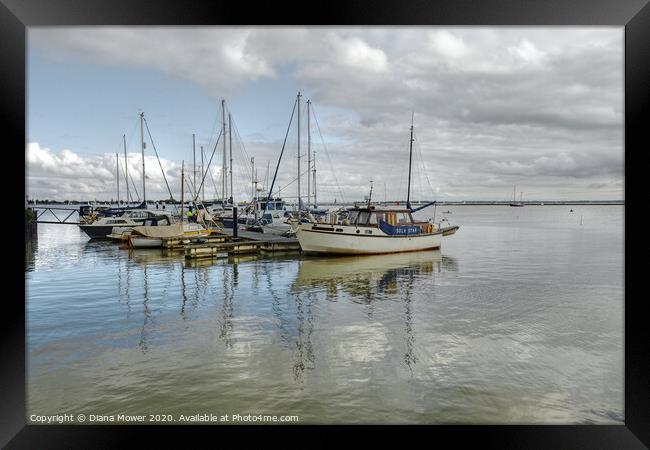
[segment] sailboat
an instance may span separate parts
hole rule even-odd
[[[143,111],[139,115],[140,119],[142,160],[142,186],[143,200],[141,204],[134,208],[129,207],[123,208],[109,208],[100,213],[85,205],[80,208],[80,217],[79,228],[83,231],[92,239],[101,239],[112,238],[116,240],[121,240],[121,236],[134,227],[154,223],[173,223],[173,218],[171,213],[164,211],[148,209],[146,197],[146,183],[144,151],[145,147],[143,125],[145,120]],[[127,193],[127,204],[129,203],[128,184],[128,165],[125,164]],[[125,159],[126,161],[126,143],[125,136],[123,136],[124,141]],[[118,199],[119,197],[119,170],[118,172]]]
[[[444,231],[435,227],[431,221],[415,221],[411,214],[435,203],[431,202],[417,208],[412,208],[410,199],[413,134],[413,117],[410,132],[408,190],[406,208],[392,207],[378,207],[371,204],[372,192],[372,184],[367,203],[362,206],[356,205],[348,210],[347,218],[341,223],[297,223],[293,225],[298,240],[303,251],[317,253],[346,254],[372,254],[405,252],[440,248]]]
[[[133,248],[157,248],[162,247],[164,238],[188,238],[207,237],[214,233],[219,233],[219,231],[210,229],[199,223],[183,223],[183,217],[184,195],[184,181],[185,177],[183,160],[181,172],[181,205],[180,222],[171,224],[162,224],[158,223],[151,226],[139,226],[133,227],[127,238],[128,245]]]
[[[513,191],[513,202],[510,203],[509,206],[514,207],[522,207],[525,205],[520,201],[521,202],[516,202],[516,186],[515,184]]]
[[[268,195],[261,198],[254,197],[246,212],[239,218],[238,223],[245,223],[248,230],[279,235],[293,234],[293,227],[291,222],[292,216],[299,216],[307,209],[301,197],[301,175],[300,162],[301,158],[300,147],[301,140],[300,135],[300,99],[302,95],[299,91],[296,98],[280,155],[270,187]],[[298,163],[297,189],[298,193],[297,210],[290,211],[282,198],[272,195],[278,171],[286,145],[289,132],[296,112],[298,117],[297,136],[298,149],[297,153]],[[308,164],[308,173],[312,168],[310,158]],[[308,156],[310,141],[310,134],[308,134]],[[314,170],[314,182],[315,180],[315,168]],[[307,103],[309,109],[310,102]],[[308,125],[308,133],[310,129]]]

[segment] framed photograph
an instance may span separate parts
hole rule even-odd
[[[16,292],[6,298],[1,444],[9,448],[86,448],[128,445],[135,433],[208,437],[233,433],[322,432],[334,425],[380,433],[405,432],[498,448],[645,448],[648,444],[648,336],[640,297],[631,288],[633,221],[629,214],[632,174],[649,142],[644,131],[650,95],[650,7],[645,0],[617,2],[354,2],[310,6],[309,16],[288,5],[249,5],[207,2],[85,2],[0,0],[1,101],[9,139],[6,189],[13,214],[25,214],[25,264],[13,265]]]

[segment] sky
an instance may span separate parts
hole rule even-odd
[[[199,166],[202,145],[205,168],[212,157],[204,185],[206,199],[221,196],[223,141],[214,149],[221,127],[221,99],[232,119],[233,188],[235,201],[250,200],[253,156],[259,185],[268,190],[281,152],[297,94],[301,91],[301,198],[306,198],[308,131],[306,100],[311,100],[310,149],[315,155],[318,202],[363,200],[372,185],[374,200],[406,199],[411,119],[414,126],[411,198],[417,200],[511,200],[516,185],[517,200],[620,200],[624,198],[623,92],[624,28],[616,27],[32,27],[28,28],[26,185],[29,198],[65,200],[117,199],[117,172],[120,168],[120,198],[125,199],[123,133],[126,137],[131,196],[142,195],[142,168],[139,113],[143,112],[152,138],[144,128],[147,199],[169,199],[167,183],[175,198],[180,198],[182,163],[191,181],[194,153]],[[298,123],[293,117],[273,192],[289,200],[298,197]]]

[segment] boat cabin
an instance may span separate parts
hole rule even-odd
[[[407,209],[376,209],[372,206],[364,208],[356,208],[350,209],[347,218],[344,219],[342,225],[352,225],[358,227],[363,227],[378,228],[386,234],[393,236],[416,235],[432,233],[435,231],[433,225],[426,221],[414,221],[411,210]]]
[[[412,217],[410,210],[402,209],[387,209],[377,210],[372,207],[368,208],[356,208],[350,210],[348,216],[344,221],[344,225],[369,226],[377,227],[381,221],[385,222],[392,226],[407,225],[415,223]]]
[[[263,211],[265,210],[269,211],[276,210],[284,210],[285,202],[280,198],[273,198],[269,200],[265,198],[259,200],[259,210]]]

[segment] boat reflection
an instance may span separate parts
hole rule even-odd
[[[298,273],[290,288],[296,304],[296,314],[298,322],[298,332],[295,338],[296,351],[293,371],[296,379],[301,379],[304,371],[314,367],[315,357],[312,345],[313,322],[312,305],[319,293],[324,291],[326,300],[336,301],[340,296],[345,297],[354,302],[366,304],[366,314],[371,321],[375,301],[380,298],[400,296],[403,302],[404,352],[401,359],[411,372],[418,359],[415,353],[414,309],[413,305],[414,299],[413,291],[418,278],[431,276],[444,270],[458,271],[457,262],[451,258],[442,256],[440,250],[418,252],[362,256],[342,256],[301,260]]]
[[[374,324],[373,310],[386,311],[380,300],[398,299],[401,304],[396,318],[400,330],[399,359],[411,372],[417,363],[415,321],[417,301],[422,301],[422,291],[417,289],[419,281],[446,270],[457,270],[458,265],[455,260],[443,256],[439,250],[385,255],[323,257],[281,260],[285,267],[297,267],[297,273],[288,286],[280,282],[279,264],[271,264],[256,257],[240,257],[207,261],[203,264],[167,256],[159,249],[133,251],[119,266],[117,272],[117,288],[121,299],[125,300],[127,317],[135,314],[140,322],[140,331],[137,345],[144,354],[150,350],[152,332],[156,327],[155,313],[164,308],[168,298],[172,299],[187,327],[192,327],[192,319],[202,303],[214,307],[214,333],[227,351],[236,349],[237,337],[247,332],[248,322],[241,322],[242,305],[250,316],[256,311],[244,297],[250,294],[268,298],[270,303],[253,306],[260,312],[265,309],[274,320],[268,337],[279,337],[281,347],[292,354],[289,369],[296,383],[303,383],[308,372],[315,368],[319,353],[317,342],[319,316],[331,301],[348,301],[359,304],[359,310]],[[179,280],[176,286],[166,284],[173,279]]]
[[[340,290],[352,296],[352,300],[368,303],[372,301],[375,295],[379,293],[395,294],[400,291],[400,279],[407,275],[425,275],[455,268],[453,264],[447,263],[439,250],[428,251],[364,256],[342,256],[313,259],[306,259],[301,262],[298,274],[292,285],[292,292],[301,292],[317,288],[324,288],[328,299],[333,300]]]

